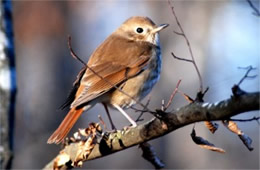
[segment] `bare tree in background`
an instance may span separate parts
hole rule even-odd
[[[14,47],[13,37],[12,16],[12,6],[10,0],[6,1],[2,0],[0,2],[0,116],[1,124],[0,135],[1,139],[0,148],[1,169],[6,169],[11,168],[12,157],[13,155],[12,151],[13,147],[13,140],[14,118],[15,104],[16,82],[15,64]]]

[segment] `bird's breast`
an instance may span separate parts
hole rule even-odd
[[[113,91],[111,94],[110,103],[112,104],[116,104],[123,108],[127,108],[134,104],[138,101],[142,100],[147,94],[149,94],[152,89],[160,77],[161,67],[161,52],[159,47],[155,47],[152,51],[150,60],[148,64],[145,69],[141,73],[136,76],[129,79],[122,84],[120,86],[121,91],[122,90],[130,96],[132,96],[132,98],[129,97],[121,92],[117,90]]]

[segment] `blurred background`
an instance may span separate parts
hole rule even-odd
[[[178,80],[182,79],[180,90],[193,97],[199,89],[198,77],[193,66],[189,63],[173,59],[171,51],[180,57],[189,58],[189,53],[183,37],[174,34],[173,30],[179,31],[167,2],[168,1],[149,1],[127,0],[121,1],[117,0],[98,1],[13,1],[13,13],[15,36],[16,59],[18,86],[15,127],[15,153],[13,168],[18,169],[37,169],[42,168],[58,154],[61,146],[45,144],[48,138],[58,126],[69,109],[61,110],[57,109],[65,100],[79,71],[83,65],[71,57],[67,45],[67,36],[71,35],[73,49],[85,62],[97,46],[129,17],[134,16],[149,16],[156,24],[169,23],[170,27],[160,33],[163,58],[163,67],[160,81],[155,87],[151,94],[151,104],[148,106],[152,109],[160,108],[162,100],[168,101],[171,93],[175,87]],[[251,74],[259,74],[260,39],[259,18],[252,14],[252,10],[246,0],[187,1],[174,1],[175,10],[185,32],[190,41],[197,63],[203,77],[204,87],[208,86],[210,89],[204,99],[209,102],[215,102],[230,97],[231,93],[231,87],[241,79],[245,72],[237,67],[250,65],[259,68]],[[238,122],[239,127],[252,138],[254,150],[250,153],[238,137],[223,127],[220,121],[220,128],[214,135],[209,132],[202,122],[196,124],[197,135],[202,136],[216,145],[226,150],[225,154],[216,153],[201,148],[194,144],[190,136],[193,125],[186,126],[151,142],[159,156],[165,163],[167,169],[259,169],[259,124],[255,121],[242,123]],[[154,167],[141,157],[142,153],[138,147],[134,147],[103,158],[84,163],[84,168],[101,169],[149,169]],[[96,105],[93,109],[83,114],[71,132],[75,132],[79,128],[87,127],[90,122],[99,122],[98,113],[109,125],[104,109],[102,105]],[[250,92],[259,90],[259,77],[242,82],[241,88]],[[128,121],[117,111],[112,111],[112,117],[118,128],[128,125]],[[181,95],[177,93],[169,110],[173,110],[188,104]],[[238,118],[250,118],[254,116],[259,116],[259,112],[252,112],[234,117]],[[126,111],[134,117],[139,115],[130,109]],[[148,120],[152,117],[147,114],[144,120]],[[259,1],[252,1],[258,7]]]

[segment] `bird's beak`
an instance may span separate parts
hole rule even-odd
[[[160,31],[169,26],[169,24],[161,24],[161,25],[154,29],[153,29],[152,33],[156,33]]]

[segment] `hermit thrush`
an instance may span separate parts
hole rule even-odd
[[[98,103],[103,103],[108,112],[108,106],[118,109],[130,122],[134,126],[136,126],[136,122],[129,117],[123,109],[127,108],[144,98],[151,90],[160,77],[161,65],[161,53],[160,49],[159,36],[158,32],[168,26],[167,24],[156,26],[152,20],[146,17],[132,17],[127,20],[101,44],[92,54],[87,64],[91,69],[84,68],[79,74],[69,97],[63,106],[65,107],[70,105],[70,110],[58,128],[48,140],[48,143],[59,143],[64,139],[83,111],[88,110]]]

